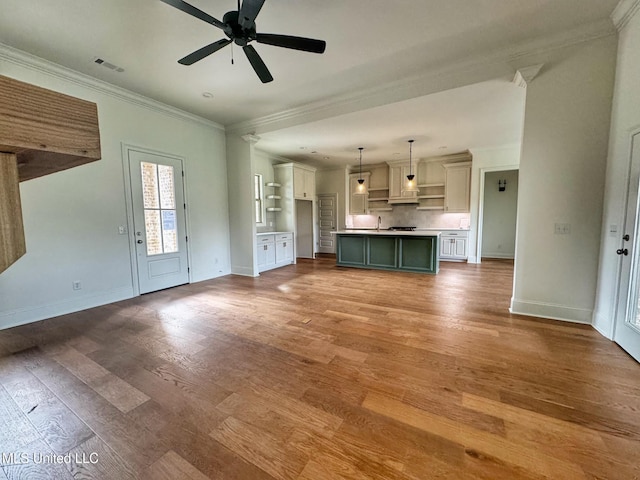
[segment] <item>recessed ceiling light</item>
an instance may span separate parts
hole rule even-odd
[[[315,151],[310,152],[313,154],[317,154],[318,152],[314,150]]]
[[[326,156],[322,158],[325,160],[329,160],[331,158],[327,156]]]
[[[305,150],[307,147],[302,146],[298,148],[302,149],[300,150]]]
[[[209,92],[203,92],[202,95],[203,97],[208,99],[213,98],[213,94]]]

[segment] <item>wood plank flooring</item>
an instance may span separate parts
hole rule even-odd
[[[443,263],[438,276],[338,268],[330,257],[266,272],[257,279],[231,276],[150,294],[126,301],[0,332],[0,479],[193,479],[284,480],[563,479],[640,479],[640,365],[590,327],[508,314],[513,266],[507,261],[486,261],[481,265]]]

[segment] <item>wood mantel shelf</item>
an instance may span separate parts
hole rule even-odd
[[[0,75],[0,272],[5,270],[26,252],[18,183],[92,162],[101,159],[100,138],[96,104],[22,82]]]
[[[12,79],[4,76],[0,76],[0,152],[17,154],[20,181],[28,180],[98,160],[101,156],[97,109],[96,104]]]

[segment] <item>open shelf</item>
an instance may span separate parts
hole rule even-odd
[[[278,212],[282,211],[282,208],[278,207],[268,207],[267,206],[266,211],[271,212]]]
[[[279,195],[270,194],[265,197],[268,199],[280,200],[281,198],[281,196]]]
[[[267,182],[265,185],[265,186],[270,187],[281,187],[281,184],[276,182]]]

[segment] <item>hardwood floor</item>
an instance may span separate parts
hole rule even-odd
[[[639,479],[640,473],[640,365],[590,327],[508,314],[513,266],[506,261],[487,261],[480,265],[443,263],[438,276],[337,268],[333,259],[325,258],[267,272],[255,279],[231,276],[150,294],[134,299],[0,332],[0,478],[191,479],[385,479]]]

